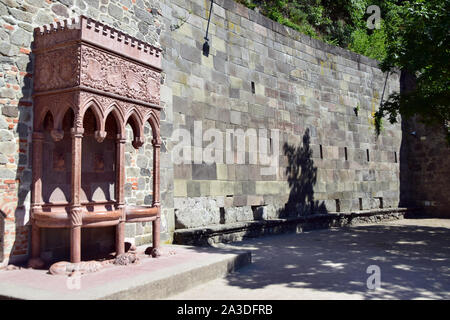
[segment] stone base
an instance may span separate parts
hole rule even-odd
[[[401,208],[390,208],[384,209],[365,210],[356,212],[329,213],[325,214],[314,214],[306,216],[255,221],[241,222],[230,224],[212,225],[207,227],[188,229],[179,229],[174,232],[174,243],[179,244],[202,246],[243,240],[243,239],[257,237],[266,235],[293,232],[299,233],[303,231],[328,228],[333,227],[342,227],[348,225],[367,223],[374,223],[389,220],[395,220],[404,218],[406,214],[411,215],[415,213],[417,209]]]

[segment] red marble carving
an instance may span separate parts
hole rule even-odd
[[[81,228],[116,226],[116,251],[118,255],[124,253],[124,223],[153,221],[153,256],[159,256],[160,203],[159,198],[160,95],[161,50],[91,19],[82,16],[78,19],[67,20],[35,29],[34,51],[35,57],[33,159],[32,217],[32,255],[34,266],[41,265],[36,262],[40,255],[40,228],[70,228],[71,251],[71,262],[78,263],[81,259]],[[135,134],[132,142],[135,148],[141,147],[145,141],[144,126],[148,121],[152,128],[154,152],[153,206],[126,208],[124,200],[124,159],[125,145],[124,130],[128,122],[132,123]],[[99,145],[98,152],[87,157],[93,162],[89,166],[96,172],[103,172],[105,168],[105,151],[105,139],[114,139],[116,133],[115,180],[115,200],[103,203],[83,202],[81,176],[85,167],[83,161],[83,144],[93,136]],[[70,192],[70,203],[64,204],[44,203],[43,191],[50,187],[43,182],[43,166],[42,162],[43,142],[49,135],[55,143],[71,142],[71,166],[65,163],[65,155],[57,151],[49,157],[53,160],[52,172],[71,172],[67,188]],[[111,113],[116,121],[116,131],[106,132],[106,121]],[[44,122],[50,116],[53,128],[44,127]],[[90,119],[88,127],[84,128],[85,119]],[[50,130],[50,135],[44,134],[45,130]]]
[[[95,49],[88,46],[82,46],[81,51],[82,62],[81,63],[81,85],[131,98],[135,98],[149,103],[158,104],[160,98],[159,94],[160,90],[160,73],[140,65]]]

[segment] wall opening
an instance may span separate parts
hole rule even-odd
[[[363,202],[362,198],[359,198],[359,210],[363,210]]]
[[[220,207],[220,224],[225,224],[225,209],[224,207]]]
[[[384,208],[383,197],[379,197],[378,200],[379,198],[379,208],[382,209]]]
[[[321,144],[320,147],[320,158],[323,159],[323,148]]]
[[[340,204],[340,199],[335,199],[336,207],[336,212],[340,212],[341,211]]]
[[[261,220],[263,219],[262,212],[263,214],[262,206],[256,205],[251,206],[251,207],[253,214],[253,219],[256,220]]]
[[[395,163],[398,163],[397,154],[397,152],[394,152],[394,159]]]
[[[345,161],[349,160],[348,159],[348,154],[347,147],[344,147],[344,151]]]
[[[251,85],[251,89],[253,94],[255,94],[256,93],[255,84],[252,80]]]
[[[369,149],[366,150],[367,162],[371,161],[370,160],[370,158]]]

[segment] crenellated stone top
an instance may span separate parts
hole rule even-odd
[[[131,102],[142,105],[159,108],[160,96],[161,50],[94,20],[82,16],[78,18],[53,23],[35,29],[35,38],[33,50],[35,55],[34,90],[35,95],[55,94],[55,91],[68,90],[88,90],[124,101]]]
[[[84,16],[81,16],[76,18],[68,19],[39,27],[34,29],[34,42],[33,51],[37,53],[53,49],[67,43],[79,41],[84,42],[132,59],[150,66],[157,69],[161,69],[161,49],[151,45],[100,22]]]

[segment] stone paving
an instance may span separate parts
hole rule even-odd
[[[98,272],[69,277],[49,274],[48,270],[21,269],[9,270],[0,270],[0,300],[4,299],[77,300],[110,299],[118,300],[133,299],[142,299],[149,300],[160,299],[188,289],[194,286],[220,277],[249,263],[251,259],[249,252],[230,250],[222,250],[209,247],[196,247],[165,245],[162,248],[163,255],[157,259],[151,258],[144,253],[145,245],[137,248],[139,263],[122,266],[107,264]]]
[[[230,247],[251,250],[253,263],[226,277],[214,280],[174,296],[170,299],[236,299],[240,300],[251,299],[259,300],[272,299],[450,299],[450,220],[438,219],[405,219],[391,222],[350,227],[264,237],[235,243]],[[381,288],[373,290],[367,289],[367,278],[372,275],[365,272],[370,265],[379,265],[381,272]]]

